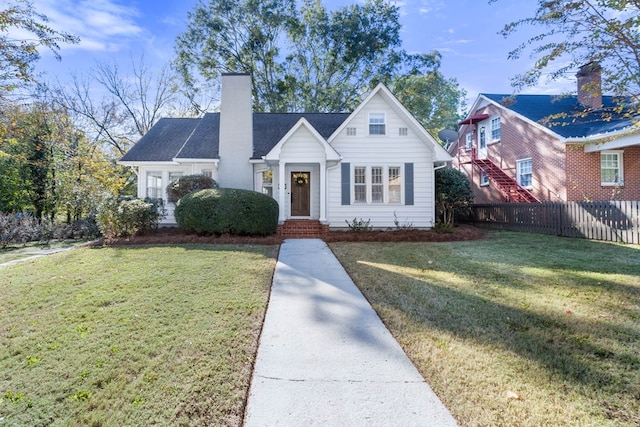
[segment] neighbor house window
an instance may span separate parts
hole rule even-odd
[[[486,137],[486,129],[483,125],[479,130],[479,148],[482,149],[486,148],[486,142],[487,144]]]
[[[401,190],[400,171],[400,167],[389,167],[388,172],[388,185],[389,203],[401,203]]]
[[[489,175],[483,172],[481,172],[480,177],[480,185],[483,186],[488,186],[490,183],[489,179]]]
[[[601,185],[605,186],[618,185],[624,185],[623,176],[623,160],[622,151],[603,151],[601,154]]]
[[[266,170],[268,171],[263,171],[261,175],[262,181],[262,193],[267,195],[273,197],[273,171],[271,170]]]
[[[472,134],[471,132],[466,134],[465,149],[470,151],[473,145],[473,132]]]
[[[147,172],[146,179],[146,192],[145,197],[155,199],[162,199],[162,172]]]
[[[525,188],[532,188],[532,159],[524,159],[516,162],[516,167],[517,181],[519,185]]]
[[[366,203],[367,184],[366,179],[366,167],[354,167],[354,201],[361,203]]]
[[[408,128],[404,127],[400,127],[402,128],[399,128],[399,136],[407,136],[408,134]]]
[[[386,135],[385,113],[369,113],[369,135]]]
[[[354,202],[363,203],[373,203],[377,204],[386,203],[401,203],[402,186],[401,181],[401,168],[398,166],[383,166],[361,167],[354,167]]]
[[[380,203],[384,202],[384,192],[383,171],[383,167],[371,167],[371,183],[372,181],[371,190],[371,199],[372,203]]]
[[[490,123],[491,127],[491,141],[494,142],[499,141],[501,137],[501,127],[500,118],[498,117],[493,119],[492,119]]]
[[[347,130],[347,136],[355,136],[356,134],[356,128],[354,127],[347,127],[346,132]]]

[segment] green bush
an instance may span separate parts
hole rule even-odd
[[[217,183],[210,177],[199,174],[195,175],[188,175],[180,177],[170,183],[169,184],[166,189],[167,193],[168,201],[176,204],[180,198],[193,191],[204,189],[217,188]]]
[[[129,236],[146,232],[156,229],[160,220],[164,218],[165,212],[161,200],[153,199],[148,199],[144,200],[127,197],[122,198],[110,197],[105,199],[99,207],[96,219],[103,236],[108,238]]]
[[[196,191],[188,194],[181,198],[174,212],[178,226],[187,231],[204,234],[261,235],[268,235],[276,233],[279,210],[278,204],[273,198],[257,192],[246,190],[224,188],[222,189],[208,189]]]
[[[450,168],[436,170],[435,177],[436,205],[438,209],[441,222],[446,225],[452,225],[455,212],[463,213],[470,209],[470,207],[473,202],[473,194],[470,181],[464,173],[456,169]]]

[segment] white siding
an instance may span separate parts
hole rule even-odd
[[[318,163],[324,161],[325,157],[325,153],[324,148],[308,129],[302,126],[284,143],[280,155],[281,164],[286,163],[285,174],[285,179],[286,187],[284,204],[286,216],[290,218],[291,186],[291,172],[310,172],[311,198],[311,218],[320,218],[320,171]],[[274,174],[278,173],[274,170]]]
[[[169,174],[172,173],[180,172],[186,175],[202,173],[202,170],[212,170],[212,178],[217,181],[217,169],[213,163],[188,163],[177,165],[170,165],[159,163],[155,164],[151,163],[147,163],[138,167],[137,194],[138,198],[146,198],[146,180],[147,172],[161,172],[162,176],[163,200],[167,214],[166,218],[160,223],[164,225],[171,225],[176,224],[175,218],[173,212],[175,208],[174,204],[167,201],[166,187],[169,183]]]
[[[431,228],[434,223],[434,177],[432,155],[432,150],[428,142],[423,141],[415,134],[402,115],[395,112],[381,96],[377,95],[348,123],[348,127],[356,127],[356,136],[348,136],[345,128],[332,142],[333,147],[342,155],[342,163],[351,163],[351,179],[353,183],[353,166],[402,166],[402,190],[404,202],[404,163],[414,163],[414,205],[382,204],[359,204],[341,205],[341,166],[328,170],[328,201],[329,211],[328,218],[331,228],[344,228],[355,219],[371,220],[371,225],[377,228],[394,227],[394,218],[402,225],[409,224],[417,228]],[[368,122],[369,112],[386,112],[386,135],[368,135]],[[407,136],[400,136],[399,128],[408,128]],[[353,200],[353,186],[350,192]]]

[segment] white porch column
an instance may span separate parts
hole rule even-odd
[[[285,214],[286,188],[285,189],[286,183],[285,173],[286,165],[281,159],[278,164],[278,192],[279,214],[279,222],[283,224],[286,218]]]
[[[319,166],[320,172],[320,217],[319,219],[321,223],[325,223],[327,218],[326,215],[326,199],[327,193],[326,189],[327,185],[326,178],[326,161],[321,161]]]

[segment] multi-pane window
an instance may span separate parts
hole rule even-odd
[[[146,192],[145,196],[148,198],[157,199],[162,199],[162,172],[147,172],[146,177]]]
[[[601,185],[623,185],[623,172],[622,151],[603,151],[601,154]]]
[[[361,203],[366,203],[367,186],[366,177],[366,167],[354,167],[354,201]]]
[[[270,196],[273,197],[273,172],[272,170],[262,171],[262,193]]]
[[[389,203],[401,203],[401,192],[400,171],[400,167],[389,167],[388,172],[388,185]]]
[[[386,135],[385,113],[369,113],[369,135]]]
[[[384,202],[384,192],[383,171],[383,167],[371,167],[371,187],[372,203],[380,203]]]
[[[185,174],[182,172],[169,172],[168,177],[168,182],[171,183],[177,179],[183,176]]]
[[[491,125],[491,140],[494,141],[499,141],[501,137],[501,126],[500,119],[501,118],[497,117],[492,119],[490,123]]]
[[[402,186],[401,175],[401,169],[398,165],[389,167],[381,166],[366,167],[358,166],[354,168],[354,178],[353,182],[354,188],[354,202],[363,203],[401,203]]]
[[[517,181],[519,185],[525,188],[532,188],[532,159],[524,159],[516,162],[516,167]]]
[[[203,169],[201,172],[202,175],[206,177],[211,178],[213,177],[212,169]]]
[[[466,150],[470,150],[472,148],[473,142],[473,132],[472,134],[471,132],[466,134],[465,148]]]

